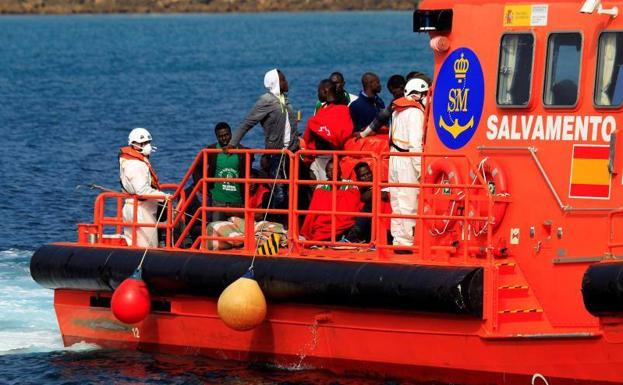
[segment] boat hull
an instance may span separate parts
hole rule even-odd
[[[82,341],[95,343],[106,348],[135,349],[187,355],[204,355],[219,359],[268,362],[284,368],[309,368],[326,369],[340,373],[388,378],[401,378],[460,384],[541,384],[568,384],[606,384],[623,383],[623,350],[619,343],[608,342],[602,335],[588,334],[550,335],[507,338],[483,337],[482,320],[461,316],[436,315],[411,312],[281,303],[269,306],[266,322],[253,331],[237,332],[227,328],[217,315],[215,298],[180,296],[158,300],[171,305],[154,310],[141,324],[125,325],[116,320],[106,305],[110,293],[57,288],[55,292],[55,307],[64,343],[68,345]]]

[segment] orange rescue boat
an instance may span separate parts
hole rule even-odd
[[[245,190],[244,234],[236,239],[242,248],[210,250],[211,240],[232,241],[208,232],[207,184],[220,180],[204,176],[189,194],[186,185],[197,166],[207,170],[208,149],[202,151],[179,184],[169,186],[176,203],[167,207],[167,219],[156,225],[164,235],[161,247],[147,251],[141,274],[151,294],[151,309],[144,321],[129,325],[116,320],[110,309],[112,291],[134,271],[145,249],[125,245],[123,227],[155,226],[121,221],[122,200],[150,198],[105,191],[96,199],[93,223],[78,225],[78,241],[44,245],[32,256],[31,274],[38,283],[55,290],[54,304],[65,345],[88,341],[105,347],[206,355],[224,359],[265,361],[284,366],[324,368],[338,372],[465,384],[623,384],[623,235],[623,138],[619,124],[623,102],[623,19],[617,17],[616,2],[556,0],[546,1],[424,0],[414,15],[414,32],[429,33],[435,64],[433,92],[427,104],[424,152],[397,155],[423,157],[417,213],[413,254],[399,254],[386,238],[386,219],[398,216],[382,212],[382,189],[396,186],[380,178],[390,153],[368,151],[283,153],[289,160],[290,175],[298,175],[302,155],[331,154],[337,162],[343,157],[366,159],[374,173],[373,182],[331,181],[333,196],[331,212],[312,212],[295,204],[304,187],[318,183],[299,179],[276,180],[290,187],[289,208],[271,210],[249,207],[251,183],[274,183],[273,179],[239,179]],[[226,286],[244,274],[254,257],[255,277],[267,300],[266,320],[250,332],[229,329],[217,315],[217,298]],[[332,222],[331,240],[313,242],[298,237],[302,216],[309,214],[367,216],[373,221],[370,243],[342,244]],[[287,216],[287,245],[271,256],[256,256],[254,214],[267,212]],[[371,212],[339,212],[335,191],[346,184],[372,190]],[[281,153],[274,150],[232,150],[245,155],[248,176],[252,153]],[[191,197],[202,196],[200,207],[191,210]]]

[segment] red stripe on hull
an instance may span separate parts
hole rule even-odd
[[[578,184],[572,184],[570,190],[570,195],[577,197],[585,197],[606,198],[609,196],[610,186],[608,185],[600,185]]]
[[[152,350],[178,354],[204,354],[213,358],[272,362],[286,367],[300,365],[352,374],[469,384],[529,384],[535,372],[558,380],[549,384],[603,384],[623,382],[623,350],[620,345],[607,343],[604,338],[540,338],[528,339],[483,337],[483,321],[449,316],[445,317],[411,313],[346,309],[329,309],[318,306],[270,305],[266,322],[251,332],[236,332],[227,328],[217,317],[215,299],[177,298],[172,302],[171,313],[152,313],[145,321],[134,327],[121,324],[114,319],[109,309],[88,307],[90,293],[56,290],[55,305],[60,327],[66,344],[82,341],[97,343],[104,347]]]
[[[573,158],[578,159],[602,159],[607,160],[609,157],[609,153],[610,149],[606,146],[574,146],[573,153]]]

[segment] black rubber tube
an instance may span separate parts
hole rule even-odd
[[[482,317],[483,271],[481,267],[451,267],[347,261],[338,261],[276,257],[257,257],[255,263],[255,277],[269,301],[294,302],[374,308],[382,308],[458,314]],[[51,289],[68,288],[87,290],[110,291],[132,274],[142,256],[143,250],[118,248],[114,249],[49,244],[42,247],[36,251],[31,260],[31,274],[34,280],[43,286]],[[143,278],[153,294],[165,296],[179,294],[216,297],[229,284],[243,275],[250,265],[250,257],[243,256],[154,250],[149,252],[143,267]]]
[[[616,263],[601,263],[590,266],[584,274],[582,285],[582,293],[585,307],[592,315],[599,316],[610,315],[623,313],[623,263],[618,262]]]

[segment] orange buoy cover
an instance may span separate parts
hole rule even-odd
[[[344,150],[349,151],[372,151],[374,154],[389,153],[388,135],[376,135],[374,136],[370,136],[360,139],[351,138],[344,144]],[[340,162],[341,174],[343,178],[354,180],[356,179],[353,169],[356,164],[362,161],[367,162],[372,171],[376,170],[374,163],[373,158],[356,156],[344,156]],[[381,165],[381,180],[385,182],[388,180],[388,162],[384,161]]]
[[[140,322],[146,318],[150,311],[151,300],[149,292],[145,283],[142,279],[133,276],[124,280],[114,291],[111,301],[111,308],[114,316],[120,321],[127,324],[132,324]]]
[[[257,281],[245,275],[232,283],[222,292],[218,300],[217,308],[219,316],[228,327],[238,331],[247,331],[253,329],[263,322],[266,315],[266,301],[262,291]]]

